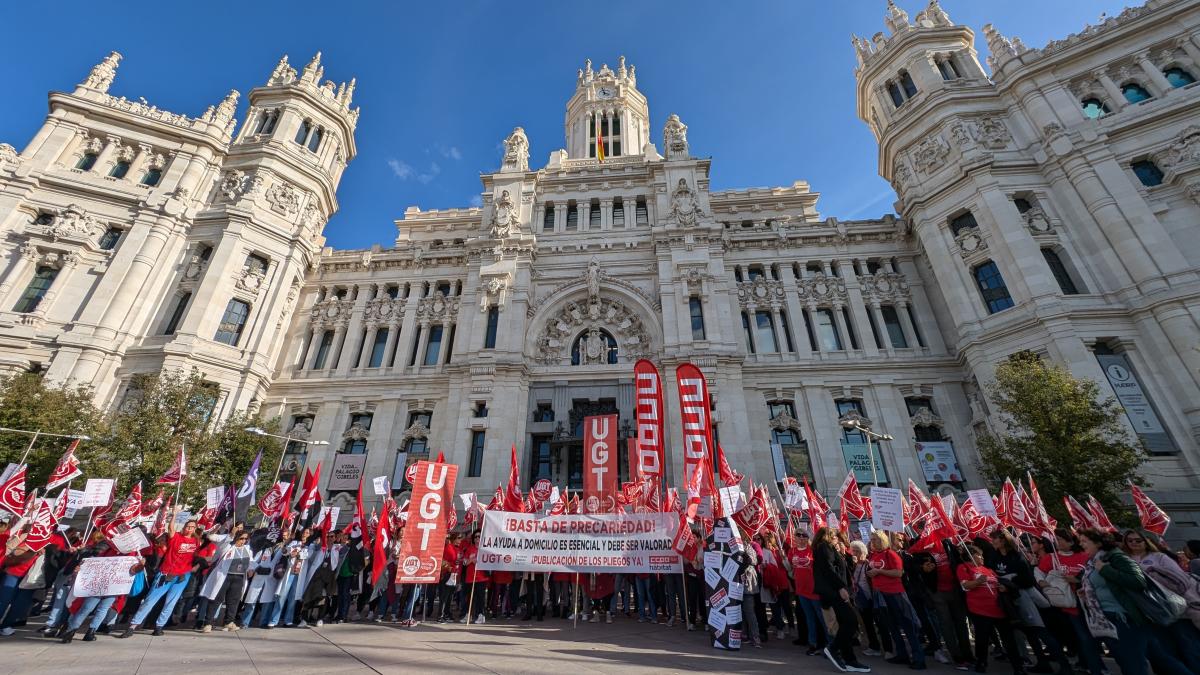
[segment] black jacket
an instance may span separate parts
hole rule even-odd
[[[819,542],[813,549],[814,592],[819,596],[823,605],[827,606],[840,598],[839,590],[844,589],[849,589],[849,570],[844,556],[835,550],[832,546],[825,542]]]

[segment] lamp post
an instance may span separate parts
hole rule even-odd
[[[77,439],[78,440],[91,440],[90,436],[82,435],[49,433],[38,430],[34,431],[10,428],[0,427],[0,432],[17,433],[31,436],[31,440],[24,452],[18,465],[24,464],[38,438],[42,436],[53,437]]]
[[[305,445],[318,446],[326,446],[331,445],[326,441],[311,441],[306,439],[269,433],[258,427],[251,426],[243,430],[249,433],[260,436],[280,439],[284,441],[284,447],[271,483],[273,486],[277,480],[282,468],[282,463],[287,450],[288,445],[292,442],[298,442]]]
[[[839,420],[840,426],[847,430],[854,430],[863,433],[867,440],[868,455],[871,467],[874,486],[878,487],[879,485],[873,447],[871,441],[872,437],[882,441],[891,441],[895,438],[889,434],[879,434],[870,429],[870,427],[864,424],[860,416],[848,414]]]

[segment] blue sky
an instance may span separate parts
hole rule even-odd
[[[0,140],[22,149],[44,120],[48,90],[69,90],[112,48],[125,55],[111,94],[147,100],[172,112],[197,115],[234,87],[244,93],[263,83],[282,53],[300,66],[321,49],[328,80],[359,79],[355,102],[363,108],[356,138],[359,154],[344,175],[339,192],[341,208],[324,230],[331,246],[353,249],[394,240],[394,222],[410,204],[426,209],[470,205],[480,191],[479,174],[498,167],[502,139],[518,124],[530,138],[532,167],[541,167],[551,151],[563,146],[563,109],[585,58],[615,66],[618,54],[637,67],[639,89],[649,98],[654,141],[660,146],[663,120],[674,111],[688,124],[692,153],[713,158],[713,189],[784,185],[803,178],[822,196],[817,208],[826,216],[865,218],[890,213],[894,195],[876,171],[876,146],[866,126],[855,117],[854,56],[849,34],[868,36],[884,28],[885,0],[739,2],[489,2],[477,1],[412,3],[325,2],[183,3],[8,2],[0,11],[0,25],[45,26],[45,30],[6,30],[5,101],[0,108]],[[1032,48],[1080,29],[1103,13],[1118,14],[1126,3],[1110,0],[941,0],[952,20],[974,28],[981,57],[987,53],[980,26],[991,21],[1006,35],[1018,35]],[[899,0],[911,16],[924,8],[926,0]]]

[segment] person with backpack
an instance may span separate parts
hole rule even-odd
[[[1163,552],[1140,531],[1128,530],[1122,535],[1121,549],[1141,566],[1144,573],[1164,589],[1181,597],[1188,603],[1189,611],[1184,617],[1155,632],[1154,638],[1158,645],[1181,663],[1191,665],[1194,673],[1200,666],[1200,632],[1192,622],[1200,618],[1200,593],[1196,579],[1182,569],[1174,558]],[[1152,655],[1152,665],[1157,657]]]

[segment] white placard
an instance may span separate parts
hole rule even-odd
[[[721,505],[725,513],[736,513],[745,505],[746,501],[744,493],[738,485],[725,487],[720,489],[720,495]]]
[[[903,507],[900,489],[895,488],[873,487],[870,494],[872,510],[872,525],[877,529],[892,532],[904,532]]]
[[[718,551],[705,551],[704,556],[704,567],[718,569],[722,566],[722,554]]]
[[[134,576],[129,570],[139,561],[135,556],[117,556],[115,557],[94,557],[84,559],[79,565],[72,592],[73,597],[93,597],[128,594],[131,588]]]
[[[65,516],[66,519],[74,518],[78,510],[83,507],[83,501],[85,497],[86,491],[70,489],[68,493],[68,504]]]
[[[340,507],[333,507],[323,506],[321,513],[315,523],[314,527],[321,527],[327,517],[330,518],[331,530],[336,529],[340,513]]]
[[[206,492],[206,502],[207,508],[215,510],[219,507],[224,496],[225,488],[224,486],[218,486],[216,487],[208,488]]]
[[[177,528],[181,528],[186,522],[192,518],[192,512],[188,511],[181,511],[176,514],[175,519],[175,524]]]
[[[973,505],[977,513],[981,516],[999,519],[999,515],[989,492],[985,489],[976,489],[972,490],[968,490],[967,494]]]
[[[860,521],[858,524],[860,537],[863,542],[869,542],[871,533],[874,529],[871,522],[867,521]]]
[[[151,546],[142,530],[139,528],[134,528],[114,535],[111,540],[118,550],[123,553],[134,553]]]
[[[729,584],[729,597],[733,600],[742,600],[744,596],[744,585],[738,582],[731,582]]]
[[[720,544],[728,543],[732,537],[732,530],[727,527],[715,527],[713,531],[714,542]]]
[[[720,581],[720,575],[717,569],[709,567],[707,567],[704,572],[705,576],[705,581],[708,588],[716,588]]]
[[[719,634],[723,633],[726,627],[726,617],[724,613],[718,610],[710,610],[707,624],[708,623]]]
[[[741,605],[732,605],[725,608],[726,619],[728,624],[736,624],[742,622],[742,609]]]
[[[92,478],[87,480],[84,491],[84,496],[80,503],[80,507],[102,507],[108,505],[111,500],[115,479]]]
[[[739,566],[733,559],[728,559],[721,570],[721,576],[728,581],[733,581],[738,572]]]
[[[375,495],[382,496],[387,495],[387,476],[378,476],[373,479],[373,490]]]

